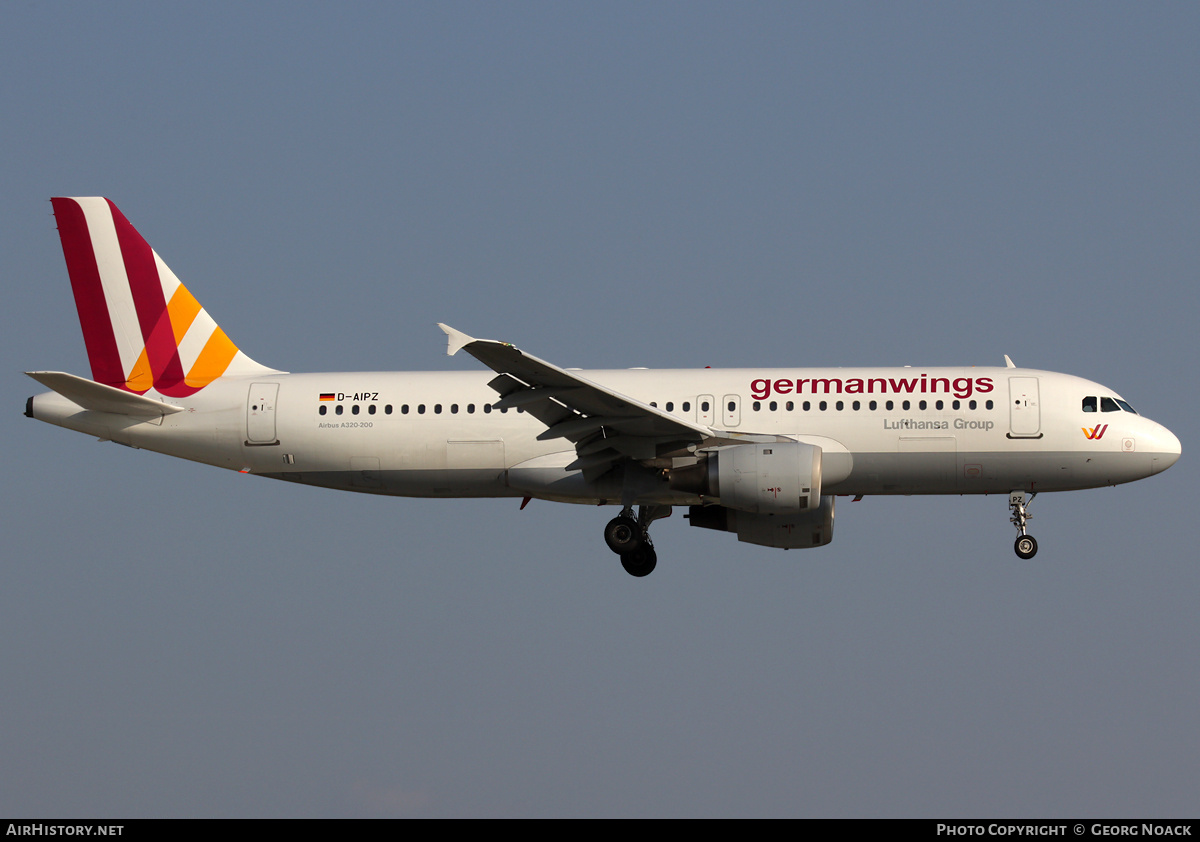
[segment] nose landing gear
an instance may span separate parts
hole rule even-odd
[[[1026,533],[1026,522],[1033,517],[1027,510],[1036,496],[1036,492],[1026,495],[1024,491],[1017,490],[1010,492],[1009,508],[1011,513],[1010,520],[1018,530],[1019,535],[1014,544],[1015,553],[1020,558],[1026,560],[1033,558],[1036,554],[1038,547],[1036,539]]]
[[[629,574],[636,577],[643,577],[654,571],[657,561],[657,556],[648,532],[649,525],[654,520],[669,516],[672,507],[656,505],[640,506],[635,519],[632,507],[627,507],[622,510],[621,514],[609,522],[604,529],[604,539],[609,548],[620,556],[622,565]]]

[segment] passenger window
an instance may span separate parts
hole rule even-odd
[[[342,405],[337,405],[335,408],[335,414],[339,416],[343,414],[344,409]]]
[[[1100,401],[1101,411],[1104,412],[1111,412],[1120,411],[1120,408],[1115,400],[1110,397],[1101,397]]]
[[[786,410],[790,412],[795,410],[795,405],[793,401],[787,401],[785,405]]]
[[[467,413],[472,415],[475,411],[475,406],[472,402],[472,404],[468,404],[467,409]]]
[[[392,414],[392,405],[389,404],[385,406],[384,412],[388,415]],[[406,414],[407,410],[407,405],[405,405],[403,410]]]
[[[667,412],[672,412],[674,408],[674,406],[673,402],[668,402],[665,404],[665,408]]]
[[[682,405],[682,409],[685,413],[686,412],[690,411],[690,402],[685,401]]]
[[[353,415],[358,415],[360,412],[360,406],[356,404],[352,406],[351,411]]]
[[[755,412],[760,411],[761,407],[761,403],[758,401],[753,401],[752,407]],[[731,406],[731,412],[732,410],[732,404]]]
[[[319,408],[319,414],[323,416],[327,414],[327,406],[323,405],[322,404]]]
[[[375,404],[369,404],[368,407],[368,414],[373,415],[377,413],[377,408]]]
[[[1082,404],[1082,411],[1084,412],[1093,413],[1097,411],[1097,398],[1094,396],[1083,397]]]
[[[985,402],[985,405],[986,409],[990,410],[994,408],[994,402],[990,399]]]

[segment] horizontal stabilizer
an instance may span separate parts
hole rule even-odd
[[[175,406],[64,372],[26,372],[27,375],[86,410],[144,418],[154,418],[182,411],[181,407]]]

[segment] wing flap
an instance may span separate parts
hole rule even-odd
[[[552,389],[541,387],[533,387],[531,388],[523,388],[508,394],[495,404],[495,408],[502,408],[523,407],[528,404],[547,399],[555,398],[578,391],[578,386],[566,389]]]
[[[537,440],[544,441],[556,438],[567,438],[573,441],[578,441],[591,434],[600,431],[611,419],[574,415],[556,424],[537,436]]]

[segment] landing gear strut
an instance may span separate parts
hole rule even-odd
[[[1017,556],[1026,560],[1033,558],[1038,548],[1037,541],[1026,532],[1027,521],[1033,517],[1027,510],[1036,496],[1036,492],[1026,495],[1024,491],[1012,491],[1010,494],[1009,507],[1011,514],[1010,520],[1018,530],[1019,535],[1014,544],[1014,549]]]
[[[652,521],[670,515],[671,506],[644,506],[640,506],[636,519],[632,507],[627,507],[622,510],[621,514],[609,522],[604,529],[604,539],[609,548],[620,556],[622,565],[629,574],[636,577],[644,577],[654,570],[658,559],[648,532],[649,525]]]

